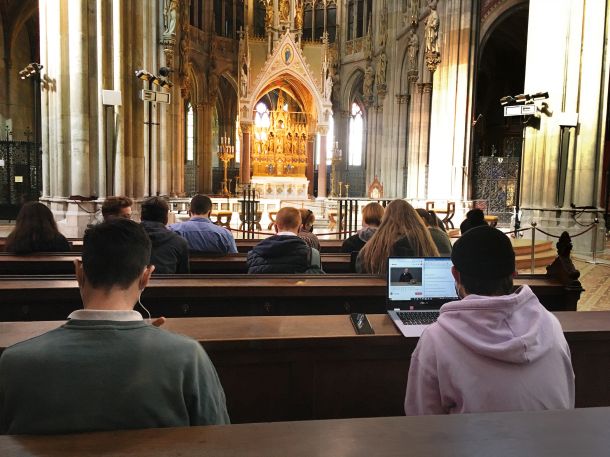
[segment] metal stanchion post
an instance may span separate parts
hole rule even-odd
[[[597,243],[598,225],[599,221],[597,217],[595,217],[594,222],[593,234],[592,245],[593,252],[592,253],[592,264],[597,264]]]
[[[531,223],[532,227],[532,234],[531,253],[531,274],[535,274],[535,244],[536,228],[537,224],[535,221]]]

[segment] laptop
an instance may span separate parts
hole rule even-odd
[[[452,263],[449,257],[390,257],[388,261],[387,278],[387,307],[389,316],[405,337],[419,337],[425,328],[438,319],[440,307],[447,302],[459,299],[455,287],[455,282],[451,272]]]

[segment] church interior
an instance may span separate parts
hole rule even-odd
[[[402,415],[406,373],[417,339],[404,338],[378,314],[385,313],[386,279],[354,275],[355,257],[338,253],[342,241],[362,229],[364,205],[401,199],[437,213],[453,244],[460,237],[459,224],[470,210],[481,209],[487,222],[510,236],[518,268],[515,285],[529,285],[563,326],[576,374],[576,409],[596,406],[610,419],[610,65],[610,0],[0,0],[0,241],[1,251],[23,203],[39,200],[51,210],[60,232],[73,244],[73,252],[21,260],[0,251],[0,319],[0,355],[7,345],[54,328],[81,302],[72,268],[86,229],[101,221],[101,207],[108,196],[126,196],[133,200],[133,219],[139,222],[142,202],[157,195],[169,202],[169,223],[188,220],[191,198],[200,193],[212,198],[211,221],[233,233],[238,249],[233,260],[191,257],[191,274],[184,278],[158,277],[141,296],[154,315],[168,317],[164,327],[202,342],[219,372],[232,421],[244,424],[245,436],[262,445],[249,449],[237,435],[210,434],[211,455],[262,455],[276,445],[266,434],[286,433],[277,455],[391,455],[391,444],[357,454],[345,443],[383,431],[381,417]],[[246,253],[261,239],[272,235],[276,216],[283,206],[305,209],[316,218],[312,230],[319,237],[324,278],[274,279],[273,285],[245,275]],[[311,441],[296,453],[287,441],[297,428],[250,423],[364,418],[377,417],[370,431],[364,422],[344,430],[334,422],[326,435],[320,423],[302,432]],[[75,439],[74,450],[85,456],[96,445],[118,455],[134,436],[118,434],[116,450],[107,448],[102,435]],[[46,448],[34,441],[10,441],[0,435],[0,455],[42,455]],[[148,455],[168,449],[197,453],[196,435],[185,435],[179,447],[171,448],[178,435],[167,434]],[[356,336],[347,316],[368,312],[376,335]],[[417,432],[419,425],[412,421],[421,455],[434,455],[434,432]],[[521,423],[521,415],[487,423],[491,432]],[[479,443],[460,447],[458,437],[454,455],[473,455],[485,447]],[[529,418],[526,444],[543,439]],[[254,378],[252,398],[244,389],[244,375]],[[465,428],[474,434],[482,424],[465,418]],[[563,424],[551,427],[560,449]],[[587,415],[582,417],[582,427],[604,422]],[[317,438],[327,448],[319,454],[309,447]],[[567,231],[569,247],[558,240]],[[431,421],[437,432],[445,425]],[[136,436],[137,444],[152,436]]]

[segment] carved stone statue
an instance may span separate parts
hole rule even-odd
[[[370,60],[372,56],[372,45],[370,28],[369,26],[369,31],[367,35],[365,35],[363,42],[363,50],[364,58],[368,60]]]
[[[379,41],[379,47],[384,50],[387,40],[387,31],[388,27],[387,14],[387,7],[384,6],[381,12],[380,20]]]
[[[430,0],[428,4],[429,10],[430,11],[426,19],[425,24],[425,35],[426,53],[439,53],[438,40],[440,21],[436,8],[437,8],[437,0]]]
[[[370,99],[373,95],[374,73],[372,66],[369,61],[365,70],[363,85],[363,94],[366,99]]]
[[[248,78],[245,67],[242,64],[241,69],[240,76],[240,80],[241,96],[246,98],[247,94],[248,82]]]
[[[410,69],[417,69],[417,59],[419,48],[419,39],[416,27],[411,27],[410,32],[410,36],[407,49],[408,57],[408,65]]]
[[[324,86],[324,99],[328,101],[329,101],[332,93],[333,80],[330,72],[327,72],[327,75]]]
[[[382,52],[379,56],[377,64],[376,80],[379,87],[385,87],[386,81],[387,58],[385,52]]]
[[[177,18],[178,10],[178,0],[164,0],[163,19],[164,23],[164,27],[163,38],[171,38],[175,37],[176,33]]]

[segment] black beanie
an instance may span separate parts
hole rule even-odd
[[[498,229],[486,225],[472,228],[462,235],[453,246],[451,258],[454,265],[459,272],[473,278],[490,279],[499,279],[508,276],[515,271],[515,254],[509,238]]]

